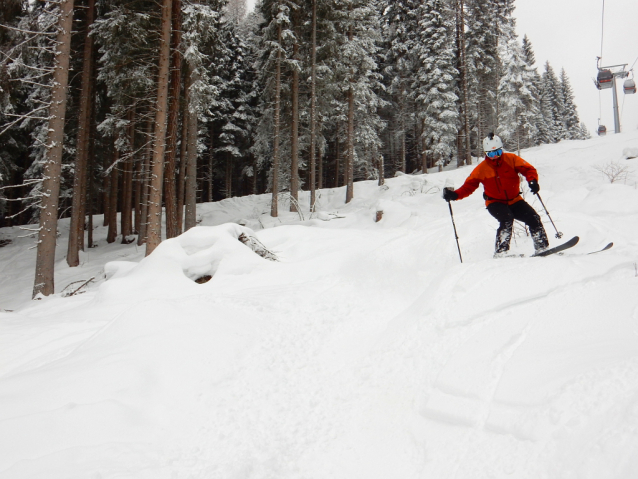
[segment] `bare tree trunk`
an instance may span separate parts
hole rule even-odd
[[[110,216],[109,212],[110,204],[110,194],[111,174],[104,174],[102,183],[103,191],[101,196],[103,216],[103,226],[108,228]],[[103,163],[104,170],[107,170],[109,165],[108,164],[107,156],[105,156]]]
[[[56,38],[53,66],[54,68],[46,146],[47,150],[43,174],[42,195],[33,296],[40,294],[47,296],[54,293],[54,273],[59,197],[60,188],[66,106],[71,43],[71,36],[74,4],[73,0],[61,0],[59,6],[58,32]]]
[[[133,216],[134,214],[133,223],[133,234],[139,234],[141,218],[142,184],[142,171],[143,159],[134,160],[133,181]]]
[[[209,130],[210,144],[208,158],[208,176],[207,180],[208,186],[207,190],[208,202],[213,202],[213,189],[214,167],[214,158],[215,160],[214,151],[214,128],[211,123]]]
[[[95,0],[89,0],[87,8],[86,30],[84,37],[83,64],[80,100],[80,115],[78,121],[77,149],[74,173],[72,208],[67,255],[67,264],[71,267],[79,266],[79,251],[84,249],[84,231],[85,205],[88,155],[93,107],[93,87],[94,79],[93,56],[93,37],[88,34],[95,17]]]
[[[121,224],[122,244],[127,244],[131,242],[126,237],[130,237],[133,233],[132,211],[133,205],[133,155],[135,139],[135,113],[132,109],[129,114],[129,121],[128,134],[131,147],[131,151],[127,152],[127,158],[122,164],[122,197]]]
[[[293,65],[292,76],[292,85],[291,89],[292,103],[291,134],[291,163],[290,194],[295,201],[290,201],[290,212],[296,212],[299,198],[299,117],[299,70]],[[293,18],[295,34],[298,39],[299,33],[298,27],[299,19],[298,7],[293,13]],[[297,39],[293,45],[293,60],[297,61],[299,56],[299,44]]]
[[[225,178],[225,182],[226,198],[231,198],[232,196],[232,156],[230,152],[226,152],[226,159]]]
[[[351,87],[349,88],[347,97],[348,101],[347,151],[346,162],[346,170],[345,174],[346,178],[346,203],[348,203],[354,198],[354,183],[353,179],[354,173],[354,108],[355,104],[354,97],[354,88],[352,85],[355,81],[355,78],[350,78]],[[352,23],[349,27],[348,36],[348,40],[351,44],[354,36]],[[352,12],[352,4],[350,4],[350,12]],[[354,74],[351,71],[351,76]]]
[[[282,28],[280,23],[278,29],[278,49],[276,65],[275,94],[275,98],[273,152],[272,179],[272,192],[271,215],[273,218],[278,216],[279,169],[280,116],[281,100],[281,60],[282,38]]]
[[[182,115],[182,128],[181,139],[180,158],[177,185],[177,222],[180,233],[183,232],[184,210],[184,204],[185,182],[187,163],[187,145],[188,125],[189,121],[188,116],[188,102],[185,100]],[[188,93],[186,92],[185,96],[188,97]]]
[[[144,164],[146,157],[147,148],[145,147],[139,160],[135,161],[134,176],[135,193],[134,194],[134,232],[139,235],[142,221],[141,214],[143,197],[144,173]],[[143,136],[146,141],[148,131],[151,127],[147,127],[142,132]]]
[[[402,132],[401,139],[401,170],[404,174],[407,172],[406,151],[406,140],[405,119],[402,114],[401,125]]]
[[[179,116],[181,81],[181,70],[182,66],[181,53],[179,49],[181,41],[181,0],[172,0],[172,46],[170,74],[170,100],[168,118],[168,125],[164,188],[164,199],[166,219],[166,238],[172,238],[178,236],[182,228],[178,225],[177,216],[176,177],[175,171],[176,167],[177,140],[179,129]]]
[[[94,210],[93,185],[94,162],[90,161],[88,164],[88,171],[86,189],[86,205],[84,209],[88,213],[87,226],[87,244],[88,248],[92,248],[94,246],[93,237],[93,216]],[[90,124],[89,147],[89,158],[93,158],[95,147],[95,137],[97,126],[95,119],[95,115],[92,115]]]
[[[185,231],[196,226],[196,201],[197,179],[197,160],[198,154],[197,149],[198,127],[198,114],[190,88],[193,83],[197,80],[197,73],[190,64],[189,69],[188,91],[187,95],[188,101],[188,129],[186,174],[185,197]]]
[[[311,96],[310,119],[310,197],[310,203],[311,211],[314,211],[314,206],[316,202],[315,176],[316,160],[316,74],[317,20],[317,0],[312,0],[312,34],[311,57]]]
[[[93,221],[92,198],[91,192],[89,188],[87,195],[87,203],[86,207],[88,212],[87,223],[87,244],[88,248],[92,248],[94,246],[93,235],[94,222]]]
[[[465,32],[464,9],[464,0],[459,0],[460,18],[460,32],[461,79],[463,94],[462,116],[464,136],[465,158],[465,164],[469,166],[472,162],[470,142],[469,115],[469,100],[467,70],[466,47]]]
[[[340,180],[340,175],[341,163],[340,159],[341,155],[340,142],[340,124],[337,120],[336,146],[335,169],[335,182],[334,187],[339,187],[340,185],[339,178]],[[345,183],[345,174],[344,176],[344,185]]]
[[[478,136],[477,140],[479,145],[485,136],[485,131],[483,127],[482,102],[483,103],[480,92],[479,97],[477,103],[477,128]]]
[[[348,92],[348,123],[347,144],[346,167],[345,175],[346,179],[346,203],[349,203],[353,199],[354,195],[353,189],[354,189],[353,179],[354,169],[354,91],[352,86]]]
[[[162,7],[161,33],[159,58],[157,100],[154,130],[154,144],[151,168],[151,188],[149,202],[149,221],[146,248],[147,257],[158,246],[161,240],[162,193],[164,166],[164,158],[166,146],[167,116],[169,77],[170,45],[171,37],[172,0],[163,0]]]
[[[252,194],[254,195],[258,194],[257,189],[257,171],[258,167],[257,164],[257,160],[255,156],[251,154],[252,160],[252,168],[253,172],[252,181]]]
[[[319,154],[319,155],[315,154],[316,158],[317,172],[317,189],[321,190],[324,186],[324,155]],[[318,130],[321,131],[322,129],[322,123],[319,123]],[[316,133],[315,136],[316,138]]]
[[[119,159],[119,151],[114,147],[114,162],[110,174],[110,186],[108,202],[109,206],[108,215],[108,222],[107,243],[113,243],[117,236],[117,207],[118,197],[119,167],[118,163]]]
[[[425,128],[424,119],[420,123],[420,127],[421,133],[419,137],[420,141],[419,142],[422,155],[422,165],[424,173],[428,173],[428,168],[429,170],[430,165],[429,159],[427,153],[427,145],[426,140],[424,137]]]
[[[378,177],[378,185],[380,186],[384,185],[385,181],[384,172],[384,158],[382,154],[380,154],[377,161]]]
[[[141,177],[140,181],[141,195],[140,222],[138,237],[138,246],[145,244],[147,240],[148,222],[148,207],[150,187],[150,167],[153,148],[152,134],[152,126],[150,120],[147,129],[148,134],[147,143],[145,150],[144,158],[141,170]]]

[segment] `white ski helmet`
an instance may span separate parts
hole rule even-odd
[[[487,137],[483,141],[483,148],[485,152],[488,152],[504,148],[503,147],[503,144],[500,138],[493,133],[489,133]]]

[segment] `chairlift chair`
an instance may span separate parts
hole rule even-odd
[[[613,75],[611,70],[605,69],[603,70],[599,70],[597,77],[596,85],[599,90],[611,88],[613,85]]]
[[[602,125],[599,125],[598,130],[597,132],[599,136],[605,136],[607,131],[606,126]]]
[[[636,85],[634,79],[631,79],[631,78],[624,81],[623,89],[625,94],[635,94],[637,89],[636,90]]]

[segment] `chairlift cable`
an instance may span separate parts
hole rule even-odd
[[[601,27],[601,51],[600,58],[602,62],[603,52],[604,30],[604,25],[605,5],[605,0],[603,0],[602,16]]]
[[[604,22],[605,4],[605,0],[603,0],[602,4],[601,31],[601,49],[600,56],[598,59],[598,68],[602,63],[603,48],[604,34]],[[598,89],[599,91],[599,120],[598,118],[599,127],[600,129],[600,124],[602,117],[602,109],[601,90],[600,85]]]

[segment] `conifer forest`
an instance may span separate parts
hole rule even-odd
[[[150,254],[163,239],[174,237],[196,225],[196,204],[251,194],[272,194],[271,215],[299,208],[299,190],[309,191],[312,209],[318,189],[345,186],[346,203],[354,198],[354,182],[443,168],[470,164],[482,155],[481,141],[491,130],[502,137],[510,151],[562,140],[589,138],[586,127],[580,123],[567,73],[536,60],[531,40],[516,33],[515,0],[260,0],[251,12],[243,0],[0,0],[0,227],[22,225],[36,239],[37,257],[33,296],[53,294],[54,250],[65,247],[68,266],[79,265],[79,252],[92,246],[93,220],[109,226],[108,242],[138,243]],[[69,244],[56,244],[58,219],[70,218]]]

